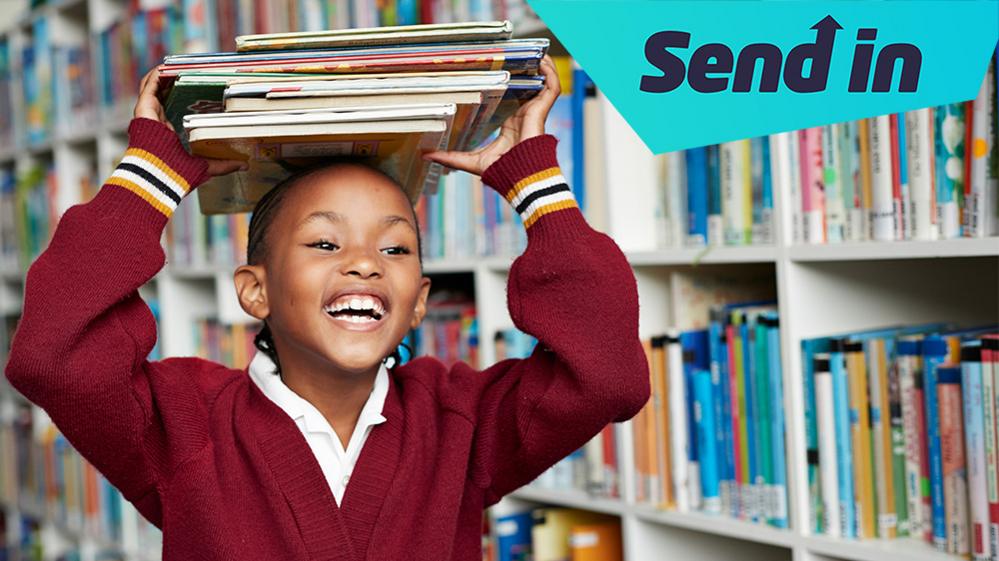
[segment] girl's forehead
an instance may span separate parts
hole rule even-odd
[[[287,194],[285,218],[289,219],[292,227],[321,218],[334,222],[358,222],[377,221],[385,216],[398,215],[413,217],[412,208],[403,190],[390,179],[376,171],[361,165],[347,165],[321,171],[304,178],[290,189]]]

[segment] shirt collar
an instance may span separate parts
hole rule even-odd
[[[301,429],[311,432],[332,432],[329,423],[313,405],[290,389],[275,372],[276,366],[269,356],[258,350],[248,368],[248,373],[253,381],[267,397],[292,418]],[[355,430],[362,430],[368,426],[378,424],[387,420],[382,414],[389,387],[389,378],[387,369],[383,361],[379,368],[370,394],[360,413]]]

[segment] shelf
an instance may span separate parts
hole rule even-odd
[[[574,508],[620,516],[627,512],[627,506],[620,500],[594,497],[582,492],[559,491],[540,489],[527,486],[508,494],[511,498]]]
[[[749,246],[735,247],[719,246],[711,247],[680,248],[647,252],[628,252],[627,257],[629,262],[634,266],[651,266],[739,263],[772,263],[778,259],[778,249],[774,246]]]
[[[197,265],[169,265],[163,268],[160,274],[162,275],[180,279],[210,279],[220,274],[224,274],[231,275],[237,266],[233,264],[218,264],[208,263]]]
[[[968,238],[947,240],[923,241],[857,242],[806,246],[800,245],[788,248],[787,255],[791,261],[808,262],[837,261],[850,261],[961,257],[980,256],[999,257],[999,237],[989,238]]]
[[[812,552],[838,559],[847,559],[853,561],[956,561],[964,558],[957,555],[941,552],[926,542],[915,538],[902,538],[887,540],[854,540],[821,536],[809,536],[804,539],[806,549]]]
[[[699,512],[692,512],[682,513],[674,511],[659,510],[649,506],[639,505],[632,508],[639,519],[652,522],[712,534],[745,540],[763,544],[787,547],[791,547],[795,544],[797,536],[789,530],[783,530],[762,524],[749,522],[720,515],[711,515]]]

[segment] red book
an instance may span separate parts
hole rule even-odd
[[[995,392],[996,388],[996,382],[999,382],[999,334],[990,334],[982,337],[982,375],[991,377],[994,395],[991,403],[984,403],[983,406],[992,409],[992,433],[999,439],[999,420],[995,419],[999,411],[996,406],[999,401],[999,392]],[[989,539],[992,553],[990,558],[994,561],[999,559],[999,479],[999,465],[994,469],[990,467],[986,473],[992,480],[990,485],[995,491],[989,494]],[[999,456],[999,448],[993,452]],[[985,435],[989,434],[988,428]]]

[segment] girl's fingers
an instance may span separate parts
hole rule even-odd
[[[473,153],[454,151],[438,151],[425,154],[422,158],[439,163],[448,167],[464,171],[478,175],[482,172],[479,168],[479,156]]]
[[[208,165],[207,172],[212,176],[220,176],[240,170],[248,169],[247,163],[241,160],[231,160],[209,159],[205,159]]]

